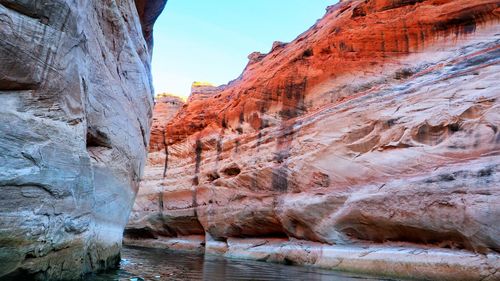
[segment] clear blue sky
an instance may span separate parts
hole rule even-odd
[[[336,0],[184,0],[168,0],[165,10],[156,23],[154,33],[155,47],[153,53],[153,79],[156,93],[167,92],[186,97],[189,95],[192,81],[206,81],[217,85],[224,84],[238,77],[241,73],[248,61],[247,57],[251,52],[258,51],[265,53],[269,51],[274,41],[289,42],[305,31],[324,15],[326,7],[337,2]]]

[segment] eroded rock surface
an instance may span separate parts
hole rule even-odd
[[[167,94],[156,98],[155,104],[153,112],[153,117],[151,130],[151,134],[149,146],[149,151],[152,152],[160,151],[165,149],[166,140],[165,133],[165,128],[168,122],[173,118],[180,108],[184,105],[184,101],[180,98],[172,95]]]
[[[500,3],[495,0],[426,0],[414,1],[368,0],[364,1],[344,1],[327,9],[326,15],[309,30],[290,43],[275,43],[270,54],[254,53],[241,77],[203,99],[192,99],[167,125],[168,160],[148,169],[156,182],[143,188],[149,199],[141,201],[142,213],[135,218],[135,229],[143,229],[128,238],[133,243],[155,239],[166,245],[165,239],[206,233],[206,251],[234,256],[363,271],[401,277],[414,277],[417,267],[422,277],[440,280],[495,280],[499,279],[500,195],[500,105],[499,66],[500,50]],[[400,246],[405,250],[400,264],[394,256]],[[346,256],[342,254],[350,248],[354,250]],[[376,247],[364,253],[363,247]],[[311,248],[309,242],[322,245]]]
[[[183,223],[183,219],[173,222],[169,222],[167,217],[160,212],[166,206],[166,208],[175,204],[175,197],[171,194],[163,194],[161,186],[166,172],[168,168],[168,146],[165,146],[166,142],[165,128],[167,123],[174,117],[184,104],[182,100],[177,97],[171,96],[166,96],[157,99],[155,104],[152,131],[148,157],[145,172],[141,182],[141,187],[138,192],[128,224],[125,233],[127,236],[137,238],[145,237],[150,238],[157,238],[159,234],[168,237],[172,237],[176,236],[176,230],[185,235],[196,234],[204,234],[203,230],[199,224],[195,225],[201,231],[193,231],[192,224],[188,218]],[[167,221],[170,226],[166,227]],[[179,214],[173,217],[178,218]],[[164,201],[166,205],[162,205]]]
[[[142,30],[150,31],[153,21],[147,9],[142,10],[148,26],[143,28],[134,1],[77,1],[55,0],[44,1],[0,0],[0,102],[2,106],[0,113],[0,280],[16,280],[77,279],[85,273],[114,267],[119,260],[122,235],[145,165],[153,102],[150,72],[150,52]],[[143,3],[156,2],[155,17],[167,1],[136,1]]]

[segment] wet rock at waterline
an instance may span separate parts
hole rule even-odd
[[[418,272],[422,278],[445,280],[499,280],[500,222],[499,156],[500,148],[500,89],[499,85],[500,19],[498,1],[446,0],[398,1],[371,0],[367,1],[345,1],[328,8],[326,15],[309,30],[290,43],[275,42],[269,54],[254,53],[242,75],[227,85],[191,97],[188,102],[165,127],[167,150],[150,152],[150,159],[155,159],[146,170],[146,181],[137,202],[131,222],[126,232],[128,243],[169,246],[183,244],[191,250],[200,250],[232,256],[319,266],[376,273],[409,278]]]
[[[371,277],[360,274],[333,271],[310,267],[292,266],[281,264],[273,264],[249,260],[233,259],[210,255],[137,247],[123,247],[122,252],[122,260],[120,270],[96,274],[86,277],[84,281],[108,281],[112,280],[129,281],[145,280],[150,281],[158,280],[177,281],[200,281],[205,280],[228,281],[257,280],[290,281],[322,281],[326,280],[345,281],[390,281],[386,278]]]
[[[154,20],[167,1],[76,1],[54,0],[46,1],[0,0],[0,123],[0,279],[24,280],[67,279],[79,278],[84,273],[115,267],[118,263],[123,231],[142,175],[146,157],[153,103],[153,96],[150,73],[150,33]]]

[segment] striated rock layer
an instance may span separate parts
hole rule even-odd
[[[165,4],[166,0],[80,1],[52,0],[45,1],[0,0],[0,102],[2,106],[0,119],[0,280],[52,280],[80,278],[84,273],[101,270],[118,264],[123,231],[142,175],[146,157],[153,102],[150,72],[150,33],[153,22]]]
[[[160,151],[155,154],[157,161],[146,171],[148,184],[142,190],[127,232],[127,243],[177,248],[183,243],[189,248],[231,256],[309,265],[401,277],[427,278],[441,280],[500,280],[500,265],[500,102],[500,2],[495,0],[368,0],[364,1],[344,1],[328,8],[325,17],[291,43],[276,42],[269,54],[254,53],[241,77],[202,99],[193,98],[166,126],[168,159]]]
[[[153,112],[153,118],[152,123],[150,140],[149,147],[149,151],[152,152],[164,150],[166,141],[165,133],[165,129],[166,125],[184,104],[184,102],[181,98],[168,94],[164,94],[156,98],[155,104]],[[164,161],[162,159],[162,164]]]

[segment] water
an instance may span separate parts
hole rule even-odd
[[[296,280],[319,281],[333,280],[348,281],[388,280],[348,274],[315,268],[275,264],[255,261],[231,259],[213,256],[206,256],[199,254],[174,252],[165,250],[133,247],[124,247],[122,251],[121,268],[116,271],[90,276],[85,281],[106,281],[110,280],[131,281],[149,280],[192,281],[200,280],[213,281],[264,280],[275,280],[292,281]]]

